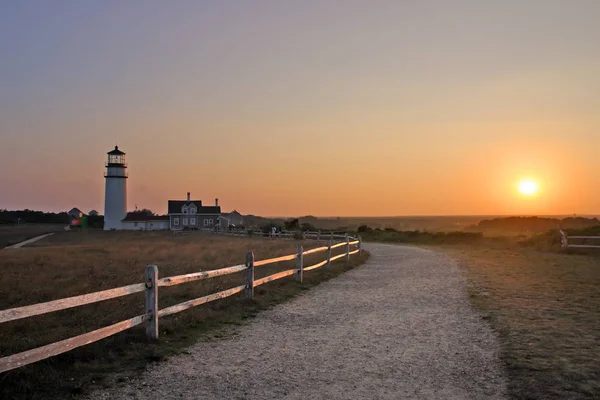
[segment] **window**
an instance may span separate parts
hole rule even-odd
[[[179,217],[175,217],[173,220],[173,225],[175,226],[179,226]]]
[[[182,212],[183,214],[187,214],[188,210],[187,204],[186,206],[185,204],[182,208]]]
[[[191,226],[195,226],[196,224],[196,219],[195,217],[191,217],[190,220],[190,224]]]
[[[205,219],[204,220],[204,226],[212,226],[214,224],[214,220],[211,218],[207,218]]]
[[[197,210],[197,208],[193,205],[192,204],[189,208],[189,213],[192,214],[196,214]]]
[[[188,225],[188,219],[187,217],[183,217],[183,225],[186,226]]]

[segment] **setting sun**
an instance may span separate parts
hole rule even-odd
[[[538,191],[538,187],[537,183],[531,180],[523,180],[519,182],[518,187],[518,191],[522,194],[528,196],[535,195]]]

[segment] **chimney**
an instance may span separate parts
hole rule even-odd
[[[215,198],[215,206],[219,207],[217,206],[219,206],[219,202],[218,198]]]
[[[190,192],[187,192],[187,201],[190,202]]]

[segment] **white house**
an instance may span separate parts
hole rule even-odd
[[[186,200],[168,200],[168,213],[171,230],[198,229],[213,229],[218,223],[218,218],[221,213],[217,198],[215,201],[215,206],[203,206],[201,200],[191,200],[190,195],[188,191]]]

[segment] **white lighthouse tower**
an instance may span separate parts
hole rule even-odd
[[[105,181],[106,179],[105,194],[104,230],[122,229],[122,221],[125,217],[127,213],[127,197],[126,182],[128,177],[127,170],[127,165],[125,162],[125,153],[118,149],[116,145],[113,151],[108,152],[108,160],[106,164]]]

